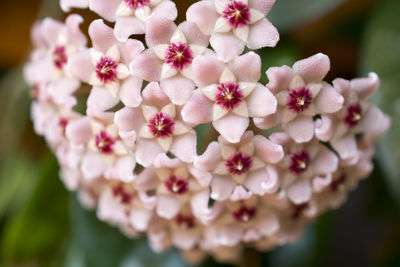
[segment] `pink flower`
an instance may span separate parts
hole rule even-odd
[[[267,74],[270,82],[266,85],[275,95],[279,104],[279,115],[282,121],[282,126],[287,132],[296,142],[301,143],[310,141],[314,135],[314,126],[313,117],[318,114],[321,115],[335,113],[341,109],[344,101],[342,96],[333,89],[329,84],[322,82],[330,67],[330,62],[328,57],[323,54],[317,54],[313,56],[295,63],[292,68],[286,66],[269,68]],[[272,127],[278,121],[270,116],[261,118],[255,120],[255,124],[260,128],[264,129]]]
[[[256,117],[265,116],[275,113],[277,103],[276,100],[268,89],[257,82],[260,76],[260,70],[261,64],[259,56],[251,52],[237,58],[227,66],[211,55],[201,56],[194,61],[194,71],[196,82],[200,89],[196,90],[191,98],[184,106],[182,112],[182,116],[185,121],[192,124],[198,124],[212,121],[215,129],[226,139],[230,142],[237,143],[249,125],[249,117]],[[199,114],[198,110],[203,110]]]
[[[243,199],[247,199],[253,195],[251,194],[262,195],[276,192],[279,186],[279,179],[276,171],[271,164],[275,164],[283,158],[283,152],[282,147],[273,143],[266,138],[260,135],[254,136],[252,132],[248,131],[242,137],[239,143],[233,145],[223,138],[219,137],[219,143],[215,142],[211,143],[203,155],[196,158],[193,165],[200,170],[212,172],[213,177],[211,183],[211,198],[221,201],[229,198],[235,201]]]
[[[204,0],[194,4],[190,7],[187,13],[187,17],[188,21],[195,22],[202,31],[206,34],[211,35],[210,44],[216,52],[219,58],[227,62],[232,60],[243,52],[245,46],[253,50],[265,47],[274,47],[279,39],[279,34],[275,27],[265,18],[274,4],[274,0],[259,1],[253,0]]]

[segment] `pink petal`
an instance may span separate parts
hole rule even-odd
[[[225,67],[223,63],[217,59],[214,55],[206,55],[198,57],[194,60],[192,65],[196,83],[199,87],[203,87],[207,86],[211,84],[218,84],[221,75]]]
[[[228,247],[232,247],[238,244],[240,241],[242,237],[242,229],[239,225],[233,224],[229,224],[231,225],[226,225],[218,227],[218,229],[216,233],[216,237],[219,245],[225,246]]]
[[[257,229],[262,235],[266,235],[269,236],[277,232],[280,227],[280,225],[279,220],[276,215],[269,213],[264,215],[257,221]]]
[[[266,14],[268,14],[272,8],[275,3],[275,0],[249,0],[248,5],[249,7],[257,9],[263,13]]]
[[[285,65],[281,67],[271,67],[267,70],[266,74],[269,80],[269,83],[267,84],[267,88],[269,88],[272,92],[277,93],[282,90],[287,90],[288,87],[293,77],[293,72],[291,68]]]
[[[215,7],[213,1],[199,1],[188,8],[186,15],[188,21],[196,23],[199,28],[204,34],[209,35],[213,32],[218,15],[215,9]]]
[[[193,95],[184,106],[181,113],[183,120],[188,123],[193,124],[198,124],[210,122],[212,119],[212,109],[213,105],[209,99],[205,97],[201,91],[198,89],[193,91]]]
[[[97,178],[103,175],[104,172],[106,171],[107,165],[102,155],[99,154],[94,152],[88,152],[83,158],[81,166],[81,170],[84,177],[88,181],[93,180],[91,179]]]
[[[146,24],[146,42],[149,47],[150,47],[161,44],[168,44],[170,43],[170,39],[173,34],[176,30],[176,26],[174,22],[164,17],[158,16],[154,16],[148,20]]]
[[[319,82],[323,80],[329,71],[330,69],[330,61],[328,56],[319,52],[318,54],[312,56],[308,58],[298,61],[293,65],[293,69],[295,73],[299,74],[305,81],[307,83],[315,82]]]
[[[124,107],[126,108],[121,109],[115,113],[114,121],[118,128],[123,131],[128,132],[133,130],[137,132],[138,132],[140,127],[143,125],[144,121],[142,114],[142,112],[140,108],[128,108]]]
[[[195,88],[194,82],[180,75],[176,75],[175,77],[169,78],[161,81],[160,84],[165,93],[171,100],[174,104],[179,105],[183,105],[190,99]]]
[[[215,168],[216,166],[219,162],[221,157],[220,150],[220,145],[219,143],[214,141],[209,144],[205,152],[201,155],[196,157],[193,164],[197,168],[204,171],[209,171]]]
[[[238,201],[248,199],[252,196],[252,192],[251,192],[247,190],[241,185],[237,185],[231,195],[230,200],[234,201]]]
[[[329,85],[325,85],[321,90],[318,95],[314,102],[316,107],[317,113],[333,113],[339,111],[342,107],[344,102],[344,98],[332,87]]]
[[[190,203],[192,210],[194,216],[204,223],[208,223],[214,220],[221,213],[223,206],[221,202],[215,202],[213,206],[211,207],[208,206],[210,193],[209,189],[205,189],[192,196]]]
[[[266,193],[272,193],[276,192],[279,186],[279,182],[277,178],[277,176],[269,176],[266,170],[264,169],[259,169],[261,170],[254,171],[249,174],[245,182],[245,187],[255,194],[259,195],[263,195]]]
[[[227,114],[222,118],[216,121],[213,121],[213,125],[218,132],[228,141],[232,143],[236,143],[240,142],[240,140],[244,132],[245,132],[249,125],[249,119],[233,114]]]
[[[247,102],[249,114],[250,117],[262,117],[270,115],[276,112],[277,105],[277,101],[273,94],[265,87],[258,83],[256,88],[254,90],[248,97],[246,100]]]
[[[66,136],[72,143],[79,144],[84,144],[88,142],[91,137],[92,133],[90,121],[91,120],[87,117],[83,117],[81,118],[73,121],[67,125],[66,130]]]
[[[119,101],[119,99],[112,96],[107,89],[98,87],[93,87],[88,98],[87,103],[88,108],[93,107],[97,108],[101,111],[105,111],[115,106]]]
[[[231,62],[229,64],[230,69],[238,80],[238,81],[255,82],[259,82],[261,75],[261,59],[259,55],[253,52],[249,52],[236,58]]]
[[[88,83],[92,74],[94,70],[94,67],[91,60],[91,56],[89,52],[87,51],[83,51],[75,54],[70,57],[68,61],[67,69],[69,73],[73,76],[84,82]]]
[[[144,140],[142,139],[137,142],[136,152],[136,156],[137,162],[145,167],[148,167],[152,165],[155,159],[159,154],[164,152],[160,145],[155,141],[153,140]]]
[[[182,166],[184,164],[177,158],[171,159],[165,154],[162,154],[158,155],[154,162],[154,167],[159,168],[163,168],[174,169]]]
[[[227,177],[215,176],[214,177],[211,183],[211,198],[216,199],[214,200],[222,201],[228,199],[231,195],[236,185],[234,181],[233,181],[231,177]]]
[[[83,18],[80,15],[74,14],[67,16],[65,23],[67,28],[68,33],[68,37],[71,43],[75,44],[77,46],[85,46],[87,43],[87,39],[86,37],[82,32],[79,27],[83,22]]]
[[[176,229],[176,230],[172,232],[172,241],[174,245],[183,250],[188,250],[193,249],[197,242],[199,238],[199,237],[196,231],[194,231],[183,229]]]
[[[175,3],[172,1],[166,0],[168,1],[163,1],[153,8],[153,15],[155,16],[159,16],[164,17],[172,21],[173,21],[177,18],[178,12]]]
[[[142,80],[136,77],[132,76],[123,82],[120,88],[120,96],[121,100],[127,108],[128,107],[138,107],[140,104],[142,100],[141,94]]]
[[[312,163],[312,167],[315,174],[319,175],[320,174],[326,174],[335,172],[337,170],[339,161],[338,157],[332,152],[326,148],[322,146],[319,152],[315,157],[315,158]]]
[[[195,23],[188,21],[184,21],[179,25],[179,29],[182,31],[186,38],[188,43],[191,44],[195,44],[207,47],[209,43],[209,36],[204,34],[200,30]]]
[[[254,50],[259,49],[265,47],[275,47],[279,40],[279,34],[278,30],[274,27],[270,21],[266,19],[263,19],[258,22],[252,25],[250,25],[249,38],[247,43],[247,47]]]
[[[351,80],[351,87],[355,89],[358,93],[362,99],[365,99],[372,95],[379,89],[380,85],[380,80],[377,74],[372,72],[368,74],[370,75],[366,78],[360,78]]]
[[[273,114],[271,115],[259,118],[253,118],[253,123],[254,121],[255,126],[261,129],[268,129],[272,128],[277,125],[280,121],[280,117],[279,114]]]
[[[178,136],[174,137],[174,140],[170,148],[170,152],[172,153],[180,159],[185,162],[191,162],[193,161],[196,154],[196,143],[197,141],[196,134],[193,130],[187,134],[180,136]]]
[[[320,120],[319,118],[315,123],[315,136],[320,140],[325,142],[329,141],[332,136],[333,128],[332,121],[331,117],[330,117],[326,115],[322,115]]]
[[[113,29],[106,25],[103,20],[99,19],[97,19],[92,22],[89,27],[89,35],[92,41],[93,46],[95,49],[104,53],[111,47],[116,44],[117,44],[117,40],[115,38],[113,33]],[[93,0],[94,3],[98,0]],[[110,1],[106,0],[106,3]]]
[[[344,136],[337,140],[333,140],[331,143],[333,147],[339,154],[341,159],[345,160],[356,157],[358,152],[357,145],[354,135],[350,134],[348,134]]]
[[[218,59],[219,59],[225,62],[228,62],[232,60],[238,56],[243,52],[245,47],[245,43],[230,33],[213,33],[211,36],[210,40],[210,44],[217,54]],[[229,49],[226,48],[229,47]]]
[[[303,143],[307,142],[311,140],[314,134],[314,124],[311,116],[303,116],[301,115],[289,122],[284,126],[284,128],[289,135],[295,142],[299,143]]]
[[[170,101],[168,97],[160,87],[158,83],[154,82],[150,82],[145,88],[142,93],[143,98],[146,103],[151,105],[153,106],[162,107],[170,103]]]
[[[121,2],[121,0],[89,0],[89,8],[93,11],[98,14],[102,17],[109,21],[114,21],[115,19],[115,14],[118,7]]]
[[[121,17],[116,20],[116,22],[114,28],[114,34],[116,39],[120,42],[125,42],[130,39],[129,38],[131,35],[136,34],[144,34],[145,32],[145,23],[135,17]]]
[[[159,195],[157,201],[157,207],[156,211],[159,216],[167,219],[171,219],[175,217],[177,215],[181,208],[183,204],[181,200],[179,198],[172,196],[163,195]]]
[[[310,183],[307,179],[299,179],[296,181],[287,188],[287,195],[290,200],[295,204],[299,205],[307,202],[311,199],[312,189]]]
[[[119,157],[115,164],[115,168],[117,169],[118,178],[122,181],[126,183],[128,183],[132,182],[135,178],[134,174],[134,170],[136,166],[136,162],[134,157],[130,155],[129,156]]]
[[[52,46],[56,44],[57,44],[59,35],[62,31],[65,25],[60,22],[50,18],[45,18],[47,19],[44,19],[41,25],[41,31],[42,35],[46,42],[48,46]]]
[[[384,134],[390,126],[391,122],[390,118],[386,116],[383,113],[380,109],[374,106],[371,106],[368,110],[361,122],[363,128],[366,135],[365,137],[369,140],[372,141]]]
[[[153,215],[153,212],[142,208],[135,208],[130,211],[129,221],[136,230],[141,231],[146,231]]]
[[[63,11],[67,13],[68,12],[70,12],[71,8],[87,8],[89,5],[89,0],[60,0],[60,6]]]
[[[143,52],[132,60],[132,61],[129,65],[130,70],[133,75],[147,81],[159,81],[161,73],[162,63],[155,53],[150,49]]]
[[[259,135],[255,135],[257,136],[254,136],[253,141],[255,145],[257,155],[261,157],[264,161],[269,163],[274,164],[278,163],[283,157],[284,156],[284,152],[282,146],[274,143],[269,140],[263,136]]]

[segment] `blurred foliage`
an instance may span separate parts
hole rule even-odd
[[[251,250],[247,252],[241,266],[249,266],[248,262],[256,262],[252,265],[287,267],[293,266],[400,266],[400,249],[399,209],[394,205],[393,197],[400,197],[400,139],[400,101],[398,85],[400,81],[400,52],[400,26],[398,19],[400,4],[399,0],[380,0],[376,7],[357,13],[357,24],[351,16],[353,6],[364,2],[356,0],[278,0],[268,18],[282,31],[281,41],[276,48],[258,51],[263,58],[263,72],[272,65],[292,65],[294,61],[304,56],[304,51],[310,50],[306,43],[298,36],[307,33],[306,37],[317,39],[322,35],[314,34],[328,29],[330,33],[344,32],[345,38],[336,40],[335,46],[341,43],[348,44],[349,37],[362,48],[361,71],[363,75],[372,70],[376,71],[382,78],[382,89],[374,100],[392,117],[393,125],[388,135],[382,140],[377,159],[381,165],[376,168],[371,178],[349,197],[349,201],[340,210],[328,212],[304,230],[304,236],[298,243],[282,247],[270,253],[258,254]],[[29,109],[30,103],[29,90],[22,80],[21,69],[0,73],[0,138],[4,142],[0,142],[0,266],[63,266],[67,267],[106,266],[126,266],[145,267],[170,266],[177,267],[190,266],[183,262],[176,250],[160,254],[152,253],[145,238],[130,240],[110,226],[99,221],[93,211],[86,211],[81,207],[73,193],[68,193],[58,178],[58,166],[55,158],[46,147],[42,139],[34,134],[29,119]],[[44,14],[60,14],[55,0],[46,0],[40,16]],[[347,21],[342,13],[335,15],[334,10],[343,2],[347,2]],[[200,127],[199,136],[206,138],[214,133],[209,129]],[[347,55],[349,46],[343,46],[345,50],[329,56],[335,58]],[[224,266],[209,258],[201,266]],[[264,72],[261,80],[268,82]],[[351,62],[338,67],[345,69]],[[199,144],[199,150],[206,149]],[[387,178],[387,185],[383,177]]]

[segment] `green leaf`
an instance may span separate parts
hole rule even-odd
[[[345,1],[343,0],[278,0],[275,4],[267,18],[277,27],[279,31],[286,31],[294,29],[298,27],[306,24],[321,17],[330,11],[336,8]]]
[[[374,97],[373,101],[386,113],[390,115],[392,122],[391,127],[379,144],[378,155],[377,159],[382,166],[390,189],[394,195],[400,202],[400,152],[399,148],[400,126],[400,74],[399,70],[400,64],[400,55],[399,51],[400,45],[400,23],[398,22],[400,11],[400,1],[396,0],[385,0],[380,2],[373,17],[370,22],[365,35],[363,51],[362,74],[365,75],[370,71],[374,71],[380,76],[382,84],[381,88]]]

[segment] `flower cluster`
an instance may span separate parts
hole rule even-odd
[[[154,251],[163,251],[172,246],[179,248],[188,260],[197,261],[210,254],[222,261],[236,261],[245,245],[262,250],[268,250],[298,239],[304,226],[328,209],[338,207],[359,181],[371,172],[375,141],[389,128],[390,121],[379,109],[368,102],[368,98],[380,87],[379,77],[372,72],[368,77],[352,80],[336,79],[331,83],[323,81],[330,68],[329,58],[321,53],[296,62],[293,66],[271,67],[266,72],[269,82],[261,84],[261,57],[252,51],[243,54],[244,48],[253,49],[275,46],[279,38],[277,30],[265,17],[273,6],[275,0],[204,0],[196,2],[188,9],[186,21],[176,25],[177,9],[171,0],[61,0],[61,6],[66,12],[71,8],[89,8],[115,26],[109,28],[102,19],[91,22],[89,31],[92,47],[87,46],[88,40],[79,27],[83,20],[79,15],[69,15],[64,23],[46,19],[34,25],[32,32],[34,49],[24,71],[27,82],[33,87],[32,115],[35,131],[44,137],[56,155],[61,166],[60,176],[68,189],[78,192],[79,199],[85,207],[96,208],[99,219],[119,227],[126,235],[134,237],[145,232]],[[145,33],[145,44],[132,36]],[[208,129],[207,137],[200,138],[199,129]]]

